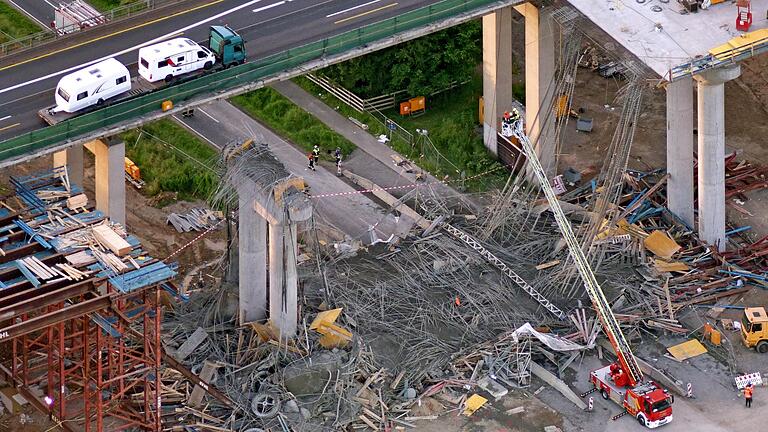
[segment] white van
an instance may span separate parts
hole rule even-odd
[[[100,105],[110,98],[131,90],[131,83],[129,71],[123,64],[113,58],[111,58],[66,75],[61,78],[57,86],[55,93],[56,106],[51,110],[52,113],[61,112],[73,113],[93,105]]]
[[[139,74],[150,83],[162,80],[170,81],[173,77],[198,70],[202,68],[207,69],[212,68],[216,61],[215,55],[208,49],[187,38],[177,38],[139,49],[138,69]]]

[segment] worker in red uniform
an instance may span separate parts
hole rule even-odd
[[[743,391],[745,399],[745,405],[747,408],[751,408],[753,393],[753,385],[750,383],[745,387]]]
[[[610,367],[610,373],[611,377],[615,384],[619,387],[625,387],[629,386],[629,378],[628,376],[619,365],[614,363]]]
[[[316,171],[315,166],[315,158],[313,152],[310,152],[308,155],[309,164],[307,169],[312,169],[310,170]]]

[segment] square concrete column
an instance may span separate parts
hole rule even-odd
[[[693,152],[693,90],[691,77],[686,77],[670,83],[666,87],[667,144],[666,142],[667,171],[670,175],[667,184],[668,209],[690,227],[694,228],[694,182],[693,169],[694,165]]]
[[[698,113],[698,208],[699,236],[701,240],[711,245],[715,245],[719,251],[724,251],[726,246],[725,225],[725,168],[724,164],[725,148],[724,89],[724,82],[737,78],[740,74],[740,66],[733,66],[713,70],[694,76],[698,83],[697,107]]]
[[[556,143],[553,135],[555,118],[553,111],[553,98],[555,90],[554,75],[555,70],[554,51],[553,22],[550,14],[539,10],[536,6],[530,3],[525,3],[514,8],[525,17],[525,84],[526,96],[525,105],[526,109],[525,116],[526,132],[548,177],[553,177],[556,173]]]
[[[83,161],[83,144],[76,144],[66,149],[53,154],[53,167],[55,168],[63,166],[67,166],[67,172],[69,177],[70,183],[83,187],[84,164]]]
[[[279,331],[281,339],[289,339],[295,336],[297,328],[297,281],[295,248],[294,243],[296,230],[296,226],[269,223],[269,296],[270,320]]]
[[[243,184],[238,188],[239,208],[238,238],[239,250],[238,262],[239,266],[239,319],[240,325],[250,322],[266,320],[267,314],[267,221],[254,210],[254,195],[250,192],[256,190],[256,184],[243,178]]]
[[[485,145],[494,155],[498,154],[497,147],[497,132],[502,113],[511,109],[513,100],[512,89],[512,7],[505,7],[482,17],[483,29],[483,117],[484,141]]]
[[[96,140],[89,143],[95,157],[95,182],[96,208],[106,214],[112,220],[125,226],[125,179],[124,175],[125,163],[125,145],[122,141],[112,140],[106,141]]]

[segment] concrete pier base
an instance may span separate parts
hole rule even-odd
[[[83,186],[84,166],[83,158],[84,156],[83,144],[76,144],[66,149],[53,154],[53,167],[67,166],[67,170],[70,182],[81,187]]]
[[[243,179],[243,183],[238,187],[239,209],[238,240],[239,254],[238,258],[239,262],[238,270],[239,280],[239,322],[241,326],[249,322],[266,320],[267,315],[267,222],[255,211],[253,203],[255,198],[252,191],[256,190],[256,185],[248,179]]]
[[[281,224],[269,224],[269,281],[270,289],[269,300],[270,320],[280,332],[281,339],[290,339],[296,335],[298,316],[297,303],[297,291],[298,285],[295,250],[296,246],[296,224],[285,225]]]
[[[504,112],[512,109],[512,7],[505,7],[482,17],[483,29],[483,124],[485,146],[490,152],[497,156],[497,132],[500,120]]]
[[[694,165],[693,150],[693,84],[690,76],[668,84],[666,90],[667,136],[666,155],[667,171],[670,175],[667,184],[668,209],[690,227],[694,228],[694,180],[693,169]]]
[[[113,141],[105,142],[101,140],[96,140],[88,144],[95,157],[95,184],[96,208],[102,211],[114,221],[124,225],[126,221],[125,210],[125,179],[124,174],[125,144],[121,141]]]
[[[740,67],[737,65],[726,68],[716,69],[694,76],[698,83],[697,109],[698,113],[698,208],[699,236],[702,241],[717,247],[719,251],[724,251],[726,246],[725,225],[725,168],[724,164],[725,148],[724,87],[725,82],[737,78],[740,74]]]

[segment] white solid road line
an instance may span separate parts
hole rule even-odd
[[[41,77],[9,87],[0,90],[0,94],[4,93],[41,81],[68,73],[72,71],[81,69],[98,62],[127,53],[163,40],[169,37],[217,19],[237,11],[248,7],[261,1],[262,0],[252,0],[238,6],[209,17],[197,22],[171,32],[146,42],[100,58]]]
[[[42,22],[17,4],[12,0],[8,0],[8,2],[15,6],[18,9],[24,12],[24,14],[31,18],[32,19],[36,22],[44,29],[48,29],[49,25]]]
[[[211,115],[206,112],[201,108],[197,108],[198,112],[199,111],[208,117],[212,120],[217,123],[221,123],[218,120]]]
[[[259,12],[278,6],[282,5],[286,3],[285,1],[279,1],[279,2],[265,6],[255,9],[253,9],[254,14],[255,13]]]
[[[0,118],[0,122],[1,121],[11,118],[11,115],[7,115],[7,116]]]
[[[340,11],[327,15],[326,18],[330,18],[334,16],[342,14],[360,8],[373,4],[377,3],[381,0],[375,0],[359,5]]]
[[[172,115],[173,118],[180,123],[185,127],[209,143],[210,145],[219,150],[221,150],[221,146],[218,145],[209,139],[204,135],[179,118],[175,115]]]
[[[57,7],[57,6],[50,2],[51,1],[45,0],[44,1],[53,8],[56,9]]]

